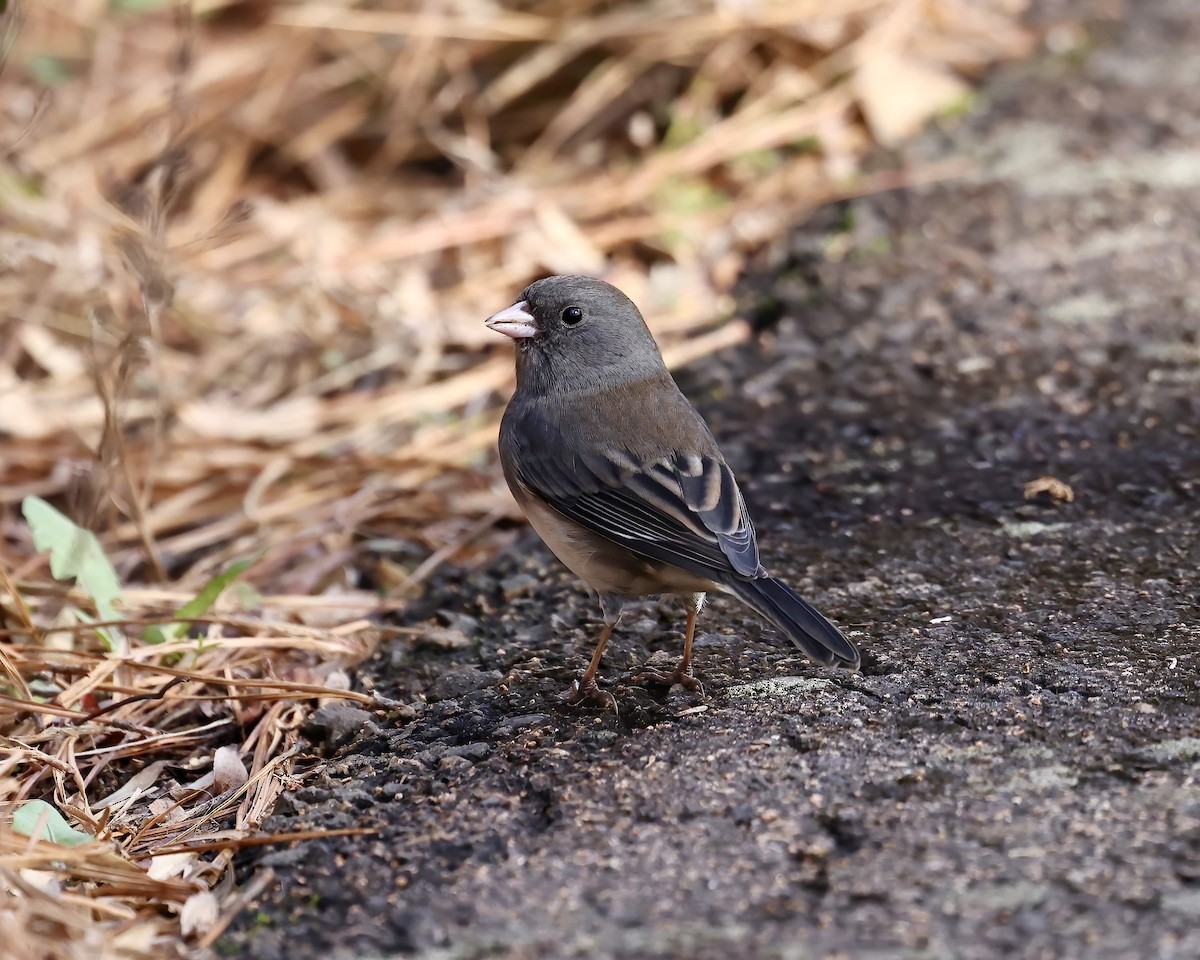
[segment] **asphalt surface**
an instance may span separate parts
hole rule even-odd
[[[530,535],[485,570],[445,569],[407,622],[430,629],[383,652],[357,678],[413,708],[369,715],[345,707],[323,711],[310,729],[321,764],[267,825],[273,830],[367,826],[379,833],[244,852],[239,878],[270,867],[276,880],[218,944],[218,952],[268,960],[381,956],[556,958],[1200,958],[1200,54],[1200,20],[1187,0],[1137,0],[1122,23],[1097,18],[1109,4],[1042,5],[1042,16],[1081,15],[1088,23],[1066,50],[998,73],[968,116],[907,148],[911,164],[966,156],[975,171],[956,182],[903,190],[819,211],[743,281],[743,300],[763,330],[755,345],[704,361],[681,375],[742,479],[768,564],[843,626],[865,654],[860,675],[816,669],[735,601],[716,600],[702,617],[696,664],[708,696],[648,691],[630,681],[639,666],[678,654],[683,612],[651,601],[628,612],[604,666],[621,715],[561,706],[554,696],[586,662],[596,627],[594,603]]]

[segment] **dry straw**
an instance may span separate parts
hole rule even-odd
[[[8,0],[3,5],[0,147],[0,549],[0,953],[22,957],[160,956],[212,940],[254,890],[234,891],[227,866],[297,776],[298,722],[313,700],[349,694],[345,671],[383,639],[376,614],[401,604],[444,559],[483,557],[504,537],[496,522],[514,512],[490,462],[500,398],[511,382],[511,356],[480,324],[533,278],[551,272],[595,272],[619,284],[641,303],[675,366],[741,341],[728,293],[747,256],[779,236],[813,203],[941,174],[941,170],[862,175],[857,163],[872,142],[894,144],[961,99],[984,66],[1027,51],[1019,0],[547,0],[518,4],[331,0],[200,0],[181,8],[152,0]],[[124,580],[129,652],[115,657],[71,611],[88,600],[52,580],[18,508],[28,494],[50,499],[96,533]],[[231,559],[265,551],[247,575],[262,595],[234,592],[186,637],[154,647],[141,641],[142,626],[172,613]],[[69,848],[13,832],[10,814],[29,799],[45,800],[93,841]]]

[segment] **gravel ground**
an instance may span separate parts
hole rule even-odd
[[[217,946],[219,952],[269,960],[376,956],[558,958],[1200,958],[1200,55],[1200,23],[1191,0],[1136,0],[1123,24],[1095,18],[1111,4],[1042,5],[1042,14],[1091,16],[1081,48],[997,74],[968,116],[908,148],[911,163],[967,156],[976,171],[960,181],[873,197],[818,212],[744,281],[743,294],[763,333],[753,346],[697,364],[679,379],[704,412],[743,481],[768,564],[846,628],[865,653],[860,675],[818,670],[736,603],[716,600],[702,617],[697,662],[709,697],[642,690],[629,679],[644,662],[678,654],[683,611],[649,602],[628,613],[604,666],[621,715],[562,707],[554,696],[586,662],[596,627],[594,604],[530,534],[487,570],[445,570],[408,622],[430,629],[368,663],[359,680],[414,707],[370,715],[342,706],[318,714],[310,732],[325,760],[267,826],[279,830],[368,826],[379,833],[244,852],[242,879],[270,866],[276,880]],[[1027,500],[1024,485],[1044,476],[1060,484]]]

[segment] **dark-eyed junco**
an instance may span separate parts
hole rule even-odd
[[[755,530],[734,477],[704,420],[680,391],[637,307],[620,291],[606,282],[582,276],[554,276],[532,283],[514,305],[488,318],[487,326],[514,339],[517,349],[517,388],[501,422],[499,450],[506,481],[534,528],[558,558],[598,593],[605,623],[589,666],[563,696],[572,703],[587,699],[616,704],[595,685],[601,657],[627,598],[654,595],[680,595],[686,604],[687,620],[682,660],[671,674],[643,673],[639,679],[701,689],[691,670],[691,650],[697,616],[709,590],[732,592],[778,627],[814,662],[858,669],[859,653],[834,625],[760,565]]]

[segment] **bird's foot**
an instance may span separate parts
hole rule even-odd
[[[580,678],[573,681],[569,687],[560,695],[560,700],[569,705],[577,705],[585,703],[612,710],[614,714],[618,713],[616,698],[610,693],[599,689],[594,679],[590,678],[585,679]]]
[[[694,675],[689,667],[685,668],[681,665],[669,673],[653,669],[645,669],[632,678],[635,683],[661,685],[665,686],[669,689],[676,685],[683,686],[686,690],[699,694],[700,698],[705,698],[705,693],[703,685]]]

